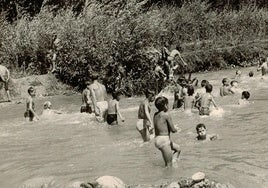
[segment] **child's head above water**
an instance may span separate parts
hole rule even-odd
[[[207,84],[205,87],[207,93],[211,93],[213,89],[213,86],[211,84]]]
[[[167,111],[168,109],[168,99],[166,97],[162,96],[160,97],[158,97],[155,101],[155,105],[159,112],[160,111]]]
[[[222,83],[223,85],[228,86],[230,81],[228,78],[223,78]]]
[[[201,83],[201,87],[204,87],[208,84],[210,83],[206,80],[202,80]]]
[[[243,91],[242,94],[241,99],[245,99],[248,100],[250,96],[250,93],[247,91]]]
[[[230,84],[232,85],[230,86],[237,87],[238,86],[238,82],[236,80],[232,80]]]
[[[52,105],[50,101],[46,101],[45,103],[44,101],[44,109],[50,109]]]
[[[242,71],[241,73],[241,70],[237,70],[236,73],[236,75],[241,75]]]
[[[252,71],[249,72],[249,77],[253,77],[254,76],[254,72]]]
[[[187,90],[187,92],[188,96],[193,96],[194,92],[194,87],[190,85]]]
[[[205,140],[206,138],[206,126],[203,124],[201,123],[196,126],[197,136],[198,134],[197,139],[200,140]]]

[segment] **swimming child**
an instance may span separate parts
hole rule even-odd
[[[86,84],[86,88],[83,90],[82,95],[82,104],[80,110],[81,113],[86,112],[86,113],[90,113],[91,115],[92,111],[92,103],[90,95],[90,86],[91,82],[90,81],[86,81],[85,84]]]
[[[238,104],[240,105],[247,104],[250,102],[248,100],[250,96],[250,93],[247,91],[243,91],[241,96],[241,100],[240,98]]]
[[[235,93],[230,89],[230,80],[228,78],[224,78],[222,81],[223,85],[220,89],[220,96],[225,96],[230,95]]]
[[[55,110],[51,109],[52,105],[53,104],[49,101],[45,101],[43,107],[44,105],[44,108],[42,114],[43,115],[59,114],[62,114],[62,112]]]
[[[39,118],[36,113],[35,110],[35,104],[34,99],[36,95],[36,91],[32,86],[28,88],[28,92],[29,96],[26,100],[26,112],[24,113],[24,117],[29,119],[29,121],[33,121],[35,119],[39,120]]]
[[[196,140],[203,141],[216,140],[218,137],[219,136],[215,134],[211,135],[207,135],[206,132],[206,126],[203,124],[201,123],[196,126],[197,135]]]
[[[110,125],[117,125],[118,123],[117,115],[119,116],[123,123],[125,121],[124,117],[121,115],[119,107],[119,102],[121,94],[120,92],[113,92],[112,95],[113,99],[108,102],[108,108],[107,123]]]
[[[260,60],[260,62],[258,66],[257,71],[260,71],[261,69],[262,75],[262,79],[264,75],[265,76],[268,72],[268,64],[266,63],[268,63],[263,56]]]
[[[211,93],[213,89],[213,86],[211,84],[207,84],[205,87],[206,91],[206,93],[202,95],[202,96],[200,100],[199,114],[202,115],[209,115],[210,113],[210,107],[211,103],[213,104],[216,109],[218,109],[218,108]]]
[[[236,72],[235,79],[239,79],[240,78],[242,73],[241,70],[237,70]]]
[[[155,105],[158,110],[159,111],[154,114],[154,118],[155,138],[155,145],[162,153],[163,158],[165,162],[165,166],[168,167],[172,167],[172,163],[177,161],[180,153],[181,151],[179,145],[171,141],[170,136],[170,132],[174,133],[177,132],[177,128],[173,125],[172,119],[168,112],[168,100],[167,98],[162,96],[163,97],[158,97],[155,102]],[[173,153],[174,151],[174,155],[173,157]]]
[[[252,71],[249,72],[249,77],[253,77],[254,76],[254,72]]]
[[[150,114],[151,108],[151,104],[154,100],[155,98],[155,94],[153,91],[149,90],[147,90],[145,94],[146,98],[139,106],[138,115],[138,120],[136,128],[140,133],[144,142],[149,141],[150,139],[150,134],[154,133],[153,132],[153,124],[152,119]]]
[[[234,80],[232,80],[230,84],[231,84],[231,86],[230,90],[234,93],[238,93],[240,90],[238,87],[238,81]]]
[[[194,93],[194,88],[193,86],[189,86],[187,90],[187,93],[188,95],[184,97],[184,110],[186,111],[190,111],[191,113],[191,109],[194,107],[195,101],[195,99],[193,95]]]

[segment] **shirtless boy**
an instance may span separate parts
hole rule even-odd
[[[220,88],[220,96],[225,96],[230,95],[235,93],[231,90],[230,85],[230,80],[228,78],[224,78],[222,81],[223,86]]]
[[[201,123],[196,126],[197,135],[196,140],[203,141],[205,141],[214,140],[218,138],[218,135],[215,134],[211,135],[207,135],[206,132],[206,126],[203,124]]]
[[[39,118],[36,113],[35,110],[35,104],[34,99],[36,94],[36,90],[32,87],[29,87],[28,90],[29,97],[26,100],[26,112],[24,113],[24,117],[30,121],[33,121],[35,119],[39,120]]]
[[[261,69],[262,75],[262,79],[264,75],[265,76],[268,72],[268,63],[265,59],[264,57],[260,59],[260,63],[257,69],[257,71],[260,71]]]
[[[0,65],[0,82],[3,82],[4,84],[5,89],[7,94],[8,100],[8,102],[11,102],[11,98],[10,96],[8,84],[10,78],[10,74],[9,70],[5,67],[6,66]]]
[[[155,146],[161,151],[165,164],[166,167],[172,167],[172,157],[174,160],[174,162],[178,160],[179,155],[181,151],[179,145],[175,143],[170,140],[170,132],[174,133],[177,132],[177,128],[173,125],[173,122],[171,117],[168,113],[168,100],[167,98],[162,96],[163,97],[158,97],[155,102],[155,105],[158,110],[159,111],[154,114],[154,118],[155,138]],[[174,151],[174,155],[173,157],[173,153]]]
[[[206,93],[202,95],[200,103],[199,114],[202,115],[209,115],[210,113],[210,107],[211,103],[213,104],[216,109],[217,109],[217,106],[211,93],[213,88],[214,87],[210,84],[208,84],[204,87],[206,88]]]
[[[121,115],[119,107],[119,102],[121,94],[120,92],[113,92],[112,95],[113,99],[108,102],[108,108],[107,123],[110,125],[116,125],[118,124],[118,120],[117,115],[119,116],[123,123],[125,121],[124,117]]]
[[[86,112],[86,113],[90,113],[91,115],[92,111],[92,102],[90,96],[90,86],[91,82],[90,81],[86,81],[85,84],[86,84],[86,88],[83,90],[82,95],[82,104],[80,110],[81,113]]]

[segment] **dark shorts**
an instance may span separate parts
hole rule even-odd
[[[107,123],[110,125],[114,122],[118,123],[117,122],[117,114],[108,114],[107,117]]]
[[[25,119],[26,118],[29,118],[29,121],[33,121],[34,115],[31,111],[26,111],[24,114]]]
[[[90,105],[88,105],[84,106],[86,105],[82,105],[80,109],[81,114],[82,113],[86,112],[84,113],[92,113],[92,109]]]
[[[210,111],[208,107],[201,107],[199,113],[199,115],[210,115]]]
[[[182,107],[184,104],[184,103],[183,99],[178,99],[174,101],[173,108],[174,109]]]

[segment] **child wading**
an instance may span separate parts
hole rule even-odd
[[[151,109],[151,103],[154,101],[155,97],[155,93],[149,90],[147,90],[145,94],[146,95],[146,99],[140,104],[138,112],[138,120],[136,128],[140,133],[144,142],[149,141],[150,139],[150,134],[152,134],[153,130],[153,124],[150,113]]]
[[[200,100],[200,104],[201,106],[199,108],[199,114],[202,115],[209,115],[210,113],[210,107],[211,103],[213,104],[216,109],[218,109],[213,97],[211,93],[213,88],[211,84],[207,84],[205,87],[206,91],[206,93],[202,95],[202,96]]]
[[[107,123],[110,125],[116,125],[118,124],[118,120],[117,115],[119,116],[123,123],[125,121],[124,117],[121,115],[119,107],[119,102],[121,94],[120,92],[113,92],[112,95],[113,99],[108,102],[108,108]]]
[[[34,99],[36,94],[36,90],[32,87],[29,87],[28,92],[29,96],[26,101],[26,112],[24,113],[24,117],[30,121],[33,121],[35,119],[39,120],[39,118],[36,113],[35,110],[35,104]]]
[[[155,105],[158,110],[159,111],[154,114],[154,118],[155,138],[155,145],[162,153],[163,158],[165,162],[165,166],[168,167],[172,167],[172,162],[177,162],[180,152],[180,148],[178,144],[176,144],[170,140],[170,132],[174,132],[173,133],[177,132],[177,129],[173,124],[171,117],[168,113],[168,99],[165,97],[158,97],[155,102]],[[174,152],[174,156],[173,156],[173,152]]]

